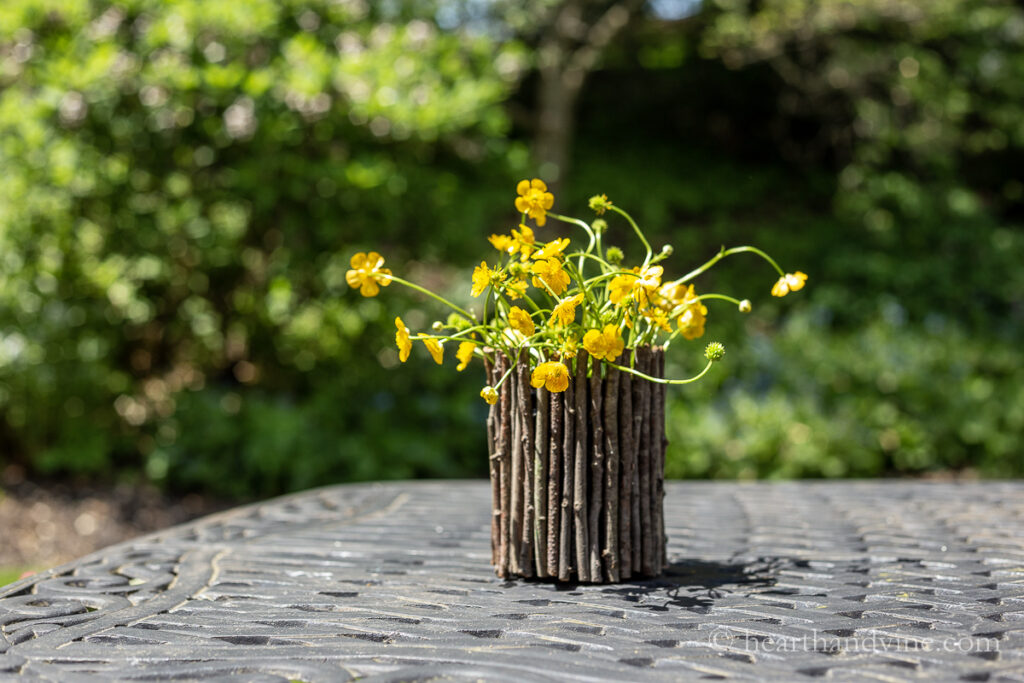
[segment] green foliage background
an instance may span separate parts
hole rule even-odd
[[[520,14],[496,1],[483,26],[471,22],[474,3],[439,2],[124,0],[6,0],[0,11],[0,464],[19,464],[40,475],[149,478],[168,487],[247,497],[347,480],[484,474],[480,368],[461,374],[418,358],[398,369],[391,337],[396,312],[412,327],[426,327],[441,312],[393,287],[371,301],[349,292],[343,277],[352,252],[376,248],[396,271],[468,299],[468,268],[489,250],[485,236],[511,227],[514,182],[536,173],[528,160],[537,52]],[[707,338],[672,354],[677,375],[690,371],[710,338],[725,342],[730,354],[708,383],[671,393],[669,475],[691,477],[875,476],[964,468],[995,476],[1024,475],[1024,365],[1020,348],[1024,294],[1021,163],[1024,134],[1024,13],[1011,2],[957,0],[767,1],[719,0],[676,22],[647,10],[608,51],[579,102],[573,166],[555,202],[561,212],[582,213],[587,195],[605,191],[676,252],[668,265],[683,273],[726,244],[755,243],[812,277],[806,290],[779,303],[768,296],[774,274],[757,263],[733,260],[697,285],[753,299],[756,313],[741,320],[728,306],[712,306]],[[626,230],[611,223],[628,257],[639,255]]]

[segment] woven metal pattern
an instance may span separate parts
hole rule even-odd
[[[482,481],[336,486],[242,508],[126,543],[0,589],[0,678],[23,676],[62,681],[124,679],[313,680],[675,680],[687,678],[902,680],[930,676],[946,680],[1024,680],[1024,483],[951,484],[892,482],[745,484],[668,483],[665,503],[671,568],[661,579],[610,586],[569,586],[495,579],[490,566],[489,487]]]

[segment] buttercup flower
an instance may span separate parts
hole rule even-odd
[[[520,223],[518,229],[512,229],[512,237],[514,244],[514,250],[508,253],[512,254],[519,252],[524,260],[530,257],[534,250],[535,238],[534,231],[527,225]]]
[[[425,337],[420,337],[421,340],[435,361],[440,366],[443,362],[443,346],[436,339]]]
[[[395,323],[397,330],[395,339],[399,352],[399,357],[401,362],[406,362],[411,352],[412,346],[409,329],[404,324],[400,317],[395,317]]]
[[[517,186],[518,196],[515,201],[516,208],[520,213],[525,213],[536,222],[538,226],[543,226],[546,222],[546,212],[553,206],[553,194],[547,191],[547,185],[541,180],[536,178],[531,181],[524,180],[519,182]]]
[[[518,331],[528,338],[535,334],[535,326],[534,322],[530,316],[524,309],[514,306],[509,310],[509,322],[512,328]]]
[[[493,234],[487,239],[497,250],[511,254],[514,252],[515,241],[511,236]]]
[[[456,357],[459,362],[456,369],[460,372],[465,369],[473,357],[476,346],[473,342],[461,342],[456,352]]]
[[[779,278],[771,290],[772,295],[778,297],[783,297],[791,291],[798,291],[803,288],[808,276],[800,271],[793,274],[788,273]]]
[[[483,293],[492,282],[499,282],[504,279],[504,275],[499,273],[499,271],[490,269],[485,261],[482,261],[480,265],[473,270],[472,279],[471,296],[476,297]]]
[[[557,259],[560,261],[564,255],[563,253],[570,243],[570,238],[562,238],[553,240],[544,245],[541,249],[533,253],[532,258],[536,260],[551,259]]]
[[[563,363],[556,361],[550,361],[539,364],[532,374],[531,385],[535,388],[545,387],[550,392],[556,393],[565,391],[568,387],[569,381],[569,374],[568,369]]]
[[[490,405],[494,405],[498,402],[499,394],[492,386],[485,386],[480,392],[480,396]]]
[[[383,268],[384,258],[377,252],[364,253],[360,252],[352,256],[350,263],[351,269],[346,272],[346,281],[351,288],[358,288],[363,297],[374,297],[380,292],[380,286],[389,286],[392,282],[386,277],[392,274],[390,269]]]
[[[562,263],[556,259],[547,259],[534,262],[529,269],[533,276],[532,282],[535,287],[542,288],[546,285],[556,296],[562,294],[567,288],[570,283],[570,276],[564,271]]]
[[[595,359],[613,361],[624,351],[624,343],[615,325],[605,325],[603,332],[596,329],[590,330],[584,334],[583,341],[584,347]]]
[[[583,294],[581,293],[566,299],[558,303],[554,309],[549,324],[553,325],[558,324],[565,326],[571,324],[575,317],[576,307],[583,299]]]
[[[616,305],[622,305],[629,298],[632,293],[634,284],[638,279],[635,274],[625,273],[614,277],[608,284],[607,289],[610,301]]]
[[[688,302],[685,311],[678,317],[677,322],[678,327],[683,337],[688,340],[692,340],[703,336],[705,328],[707,309],[695,296],[692,285],[690,284],[685,301]]]

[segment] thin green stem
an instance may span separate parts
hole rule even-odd
[[[697,375],[688,379],[682,380],[672,380],[653,377],[630,368],[618,365],[614,363],[607,363],[611,366],[623,371],[637,376],[659,384],[676,385],[688,384],[696,381],[703,377],[710,369],[714,362],[708,361],[706,367]]]
[[[739,253],[749,252],[754,253],[762,257],[774,267],[781,276],[784,276],[784,272],[772,258],[764,252],[755,247],[749,246],[741,246],[728,249],[723,249],[711,259],[701,266],[682,277],[674,281],[673,284],[682,284],[705,272],[719,261],[728,256]]]
[[[646,255],[643,264],[643,268],[646,268],[650,263],[652,256],[652,250],[648,241],[639,227],[630,215],[626,211],[615,205],[613,205],[609,208],[626,218],[643,244],[646,250]]]
[[[397,276],[380,274],[380,276],[424,294],[446,305],[465,318],[470,321],[476,322],[475,317],[470,313],[455,304],[431,291],[421,286],[398,277]]]
[[[709,294],[704,294],[697,297],[696,300],[712,299],[716,299],[723,300],[730,302],[739,306],[740,300],[730,296],[722,294],[708,293]]]

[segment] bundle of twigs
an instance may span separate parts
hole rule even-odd
[[[581,350],[574,361],[573,379],[564,393],[531,388],[529,363],[525,354],[515,360],[513,373],[489,414],[490,472],[493,498],[492,561],[500,578],[516,576],[599,583],[659,574],[665,565],[665,539],[663,514],[665,433],[665,387],[595,360]],[[664,353],[661,347],[638,347],[633,369],[653,377],[664,377]],[[500,353],[488,368],[490,383],[494,386],[509,368],[510,360]]]

